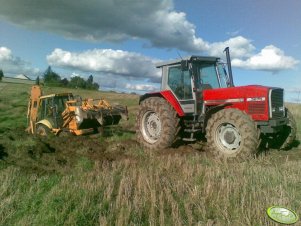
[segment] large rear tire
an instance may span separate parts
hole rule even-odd
[[[158,150],[166,148],[172,146],[177,136],[179,129],[179,119],[176,112],[173,108],[165,99],[158,97],[151,97],[141,102],[139,111],[137,115],[136,122],[136,133],[137,141],[143,146],[148,149],[154,150]]]
[[[210,152],[214,154],[218,158],[234,158],[240,160],[245,160],[253,157],[257,152],[258,147],[260,142],[259,137],[260,134],[255,123],[250,116],[243,112],[237,109],[223,109],[212,115],[207,124],[206,131],[207,145]]]

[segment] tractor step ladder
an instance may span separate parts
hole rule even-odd
[[[185,131],[183,132],[190,133],[190,137],[187,137],[181,139],[184,141],[192,142],[196,141],[196,138],[194,136],[195,133],[201,131],[201,129],[195,128],[195,125],[198,123],[196,119],[196,115],[195,115],[193,120],[191,121],[189,121],[189,126],[191,126],[191,128],[187,128],[183,130]]]

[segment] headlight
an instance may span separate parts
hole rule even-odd
[[[278,111],[283,112],[284,111],[284,107],[282,106],[283,107],[278,107]],[[276,107],[273,107],[272,110],[272,112],[276,112]]]
[[[81,124],[83,120],[83,116],[82,111],[80,108],[81,107],[76,107],[75,109],[75,113],[76,117],[75,117],[77,124]]]

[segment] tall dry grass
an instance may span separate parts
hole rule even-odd
[[[85,167],[77,167],[71,175],[48,175],[40,177],[23,174],[20,169],[9,167],[2,171],[0,178],[2,182],[0,197],[2,201],[0,207],[0,225],[6,225],[276,225],[266,215],[266,209],[273,205],[281,205],[289,207],[300,213],[301,187],[300,175],[301,171],[300,161],[289,160],[281,162],[269,156],[243,163],[233,163],[217,162],[201,154],[157,156],[149,153],[144,153],[147,158],[134,161],[129,159],[113,162],[95,162],[92,169],[87,171]]]

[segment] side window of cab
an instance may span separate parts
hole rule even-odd
[[[176,66],[174,67],[169,67],[168,72],[168,85],[179,100],[193,99],[192,98],[192,89],[190,72],[188,70],[184,71],[182,71],[180,66]]]

